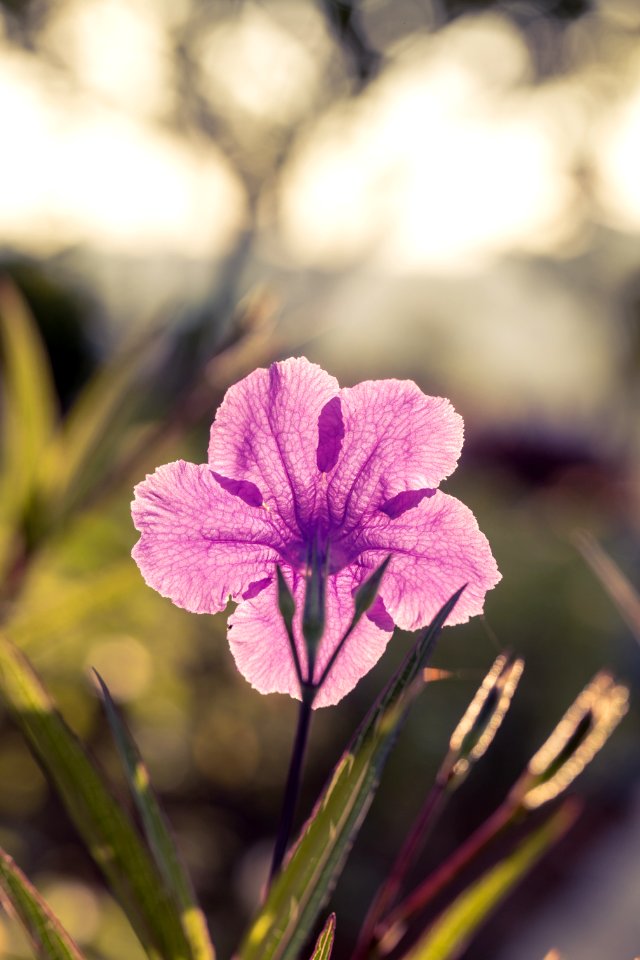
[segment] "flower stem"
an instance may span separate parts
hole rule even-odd
[[[309,730],[312,710],[316,689],[306,684],[302,689],[297,728],[288,773],[278,831],[274,848],[268,886],[270,887],[281,868],[289,841],[299,794],[305,753]]]
[[[375,933],[380,921],[385,915],[396,900],[409,869],[415,861],[421,850],[427,835],[441,809],[446,793],[447,783],[445,777],[439,777],[429,792],[423,805],[417,816],[387,877],[380,887],[365,918],[358,943],[352,960],[360,960],[367,956],[370,947],[375,938]]]
[[[373,943],[376,956],[384,956],[395,947],[404,934],[409,919],[421,910],[471,862],[515,819],[522,809],[519,804],[507,799],[489,818],[480,825],[472,835],[404,900],[381,921],[374,933]]]

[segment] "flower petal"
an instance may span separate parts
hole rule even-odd
[[[380,511],[357,536],[362,551],[361,560],[373,566],[391,552],[392,558],[381,585],[380,593],[391,616],[398,626],[410,630],[425,626],[457,589],[466,583],[466,588],[448,620],[449,624],[466,622],[469,618],[482,612],[485,595],[501,578],[487,540],[481,532],[471,511],[457,499],[438,491],[432,496],[393,519]]]
[[[230,493],[216,480],[208,466],[179,461],[162,466],[136,486],[132,512],[134,523],[141,536],[132,553],[148,585],[183,608],[198,613],[212,613],[225,609],[229,596],[237,598],[254,583],[264,580],[283,549],[282,534],[273,518],[262,508],[249,505],[241,498]]]
[[[350,529],[384,503],[409,490],[435,487],[455,469],[463,442],[463,422],[446,398],[426,396],[413,381],[383,380],[362,382],[354,387],[341,390],[340,395],[345,437],[335,470],[330,479],[327,494],[330,516],[334,524],[343,524]]]
[[[262,693],[281,692],[299,698],[300,694],[288,640],[278,608],[276,587],[272,584],[253,599],[241,602],[229,621],[229,642],[238,668],[252,686]],[[365,616],[347,640],[315,702],[314,707],[333,705],[341,700],[376,663],[384,651],[394,628],[381,601],[376,603],[373,619]],[[326,592],[326,630],[319,650],[315,673],[317,679],[348,627],[354,612],[353,591],[370,571],[354,566],[328,577]],[[304,669],[307,662],[300,629],[300,617],[304,602],[304,579],[286,566],[283,571],[295,597],[297,613],[294,628],[300,659]]]
[[[423,498],[434,496],[436,489],[421,489],[419,490],[410,490],[399,493],[382,504],[379,509],[389,517],[394,519],[402,515],[406,510],[414,508]]]
[[[324,407],[340,391],[337,381],[318,366],[302,358],[272,364],[269,369],[258,369],[228,390],[211,428],[209,462],[212,468],[227,478],[238,481],[248,481],[259,488],[267,505],[276,510],[292,529],[305,534],[316,503],[316,496],[321,475],[318,464],[319,419]]]
[[[344,436],[344,425],[341,408],[341,402],[339,396],[335,396],[325,404],[320,413],[318,421],[318,432],[317,465],[320,472],[327,473],[331,471],[335,465],[340,453]]]

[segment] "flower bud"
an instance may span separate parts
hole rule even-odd
[[[295,600],[281,570],[280,566],[276,566],[278,594],[278,605],[280,613],[288,630],[292,629],[293,620],[295,613]]]
[[[313,542],[310,560],[307,566],[305,600],[302,619],[302,632],[306,644],[308,660],[308,680],[312,683],[314,666],[318,648],[324,632],[325,620],[325,588],[327,557],[324,563],[320,560],[316,541]]]
[[[358,621],[366,611],[370,609],[376,599],[381,581],[391,559],[391,555],[389,555],[367,580],[363,582],[356,592],[355,597],[355,611],[354,620]]]

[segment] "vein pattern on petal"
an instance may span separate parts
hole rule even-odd
[[[486,592],[499,582],[500,576],[487,539],[479,529],[473,513],[456,498],[438,491],[433,497],[423,499],[419,504],[393,519],[380,511],[359,530],[357,538],[362,560],[375,568],[389,552],[393,555],[380,589],[388,611],[398,626],[410,631],[426,625],[455,591],[466,583],[466,588],[447,621],[450,624],[466,622],[469,618],[482,612]]]
[[[213,613],[224,609],[230,596],[237,599],[253,582],[262,580],[280,557],[285,546],[283,532],[264,509],[250,506],[240,498],[225,491],[215,479],[208,466],[178,461],[160,467],[136,487],[132,511],[134,523],[142,535],[133,550],[133,555],[147,583],[161,594],[187,610],[198,613]]]
[[[345,433],[341,455],[329,482],[327,493],[329,513],[333,523],[347,530],[355,529],[386,502],[405,491],[434,488],[455,469],[463,442],[463,426],[461,418],[445,398],[425,396],[413,381],[385,380],[363,382],[352,388],[343,389],[340,394]]]
[[[317,460],[319,418],[324,406],[340,392],[337,381],[319,367],[303,359],[290,359],[265,369],[258,369],[228,390],[211,428],[209,451],[209,462],[212,468],[227,478],[251,482],[261,491],[266,503],[287,523],[293,535],[306,535],[313,522],[318,500],[320,475]]]

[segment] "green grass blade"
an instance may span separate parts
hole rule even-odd
[[[154,859],[166,882],[167,887],[182,918],[185,936],[190,945],[194,960],[214,960],[215,952],[209,936],[204,916],[198,904],[188,875],[183,865],[163,812],[151,787],[148,772],[138,749],[112,698],[106,685],[98,673],[94,671],[100,686],[107,716],[126,774],[129,787],[142,821],[147,841]]]
[[[318,938],[314,951],[310,960],[330,960],[335,935],[336,917],[334,912],[328,918],[324,927]]]
[[[89,382],[79,396],[56,437],[50,453],[51,495],[55,496],[59,513],[65,513],[86,495],[102,474],[98,452],[106,457],[106,448],[113,440],[116,427],[134,389],[139,383],[143,367],[148,364],[150,353],[160,335],[156,329],[138,338],[103,367]]]
[[[49,360],[37,326],[24,300],[14,285],[6,278],[0,278],[0,346],[2,355],[3,407],[2,472],[0,478],[0,507],[5,516],[9,515],[21,518],[26,505],[30,505],[36,481],[41,469],[43,453],[53,434],[58,416],[58,407]]]
[[[8,913],[15,915],[24,929],[37,957],[41,960],[84,960],[77,946],[41,896],[14,862],[4,851],[0,848],[0,901]]]
[[[192,960],[192,953],[184,934],[180,918],[162,877],[128,816],[111,794],[101,773],[57,711],[52,701],[26,657],[4,637],[0,636],[0,697],[6,704],[36,757],[53,782],[71,818],[96,862],[102,870],[151,960]]]
[[[585,560],[615,605],[636,639],[640,644],[640,595],[614,560],[587,530],[576,534],[574,538],[577,546]]]
[[[480,927],[545,853],[565,834],[575,821],[580,807],[572,800],[568,800],[550,817],[518,846],[514,852],[488,871],[465,891],[444,911],[414,948],[405,956],[403,960],[452,960],[460,955]]]
[[[345,751],[303,831],[287,864],[272,886],[265,904],[256,917],[238,954],[239,960],[295,960],[340,874],[352,844],[373,799],[387,758],[395,741],[410,702],[421,684],[420,671],[443,625],[462,592],[462,587],[441,609],[428,628],[422,631],[412,650],[362,724],[351,746]]]

